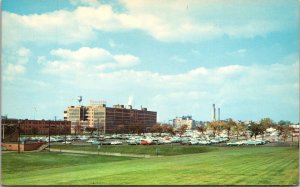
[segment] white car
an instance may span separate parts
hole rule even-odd
[[[95,140],[90,139],[85,142],[87,143],[93,143]]]
[[[112,140],[111,145],[121,145],[123,143],[119,141],[113,141]]]

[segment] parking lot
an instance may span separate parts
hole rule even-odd
[[[249,146],[253,145],[276,146],[283,146],[298,145],[298,142],[293,142],[289,141],[287,142],[275,141],[272,139],[267,137],[264,139],[261,138],[257,139],[250,139],[240,138],[238,141],[234,138],[229,139],[228,137],[220,136],[211,137],[209,136],[202,136],[198,134],[186,134],[183,136],[171,135],[166,133],[158,134],[146,133],[142,135],[134,134],[124,134],[102,135],[71,135],[61,136],[55,135],[50,137],[50,141],[52,145],[70,144],[75,145],[139,145],[165,145],[169,144],[196,145],[200,145],[223,146]],[[49,142],[49,137],[45,136],[28,136],[20,138],[22,142],[29,141],[40,141]]]

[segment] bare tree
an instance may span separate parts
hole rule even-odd
[[[235,123],[232,129],[233,131],[236,135],[236,139],[238,140],[238,139],[241,134],[241,133],[245,133],[246,128],[245,127],[243,123]]]
[[[90,133],[91,136],[95,130],[96,132],[97,128],[93,127],[86,127],[85,131],[86,130],[89,134]]]
[[[202,126],[198,126],[197,129],[198,132],[202,133],[203,136],[205,131],[206,133],[207,128],[206,127],[201,125]]]
[[[75,133],[75,135],[82,134],[83,131],[83,127],[79,124],[78,124],[74,127]]]
[[[122,124],[121,124],[117,126],[117,131],[118,133],[122,133],[123,135],[125,128],[126,127]]]
[[[229,119],[222,124],[223,128],[227,131],[227,135],[230,140],[230,133],[232,130],[235,125],[236,127],[236,122],[234,122],[231,118]]]
[[[170,133],[168,134],[174,135],[175,134],[174,129],[173,127],[167,124],[163,124],[162,126],[161,124],[161,131],[165,133]]]
[[[181,137],[186,131],[188,127],[187,125],[184,125],[180,126],[177,130],[180,136]]]
[[[163,131],[163,129],[161,125],[159,124],[154,124],[156,125],[152,126],[151,131],[153,133],[159,133],[159,136],[161,136],[161,134]]]
[[[209,122],[208,126],[209,126],[213,133],[213,134],[215,138],[215,134],[219,131],[220,127],[220,124],[216,121],[211,121],[213,122]]]

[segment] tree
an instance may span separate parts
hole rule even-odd
[[[245,127],[243,123],[235,123],[232,129],[233,131],[236,135],[236,137],[237,141],[241,133],[245,133],[246,128]]]
[[[173,127],[167,124],[163,124],[162,126],[161,124],[162,132],[171,134],[172,135],[176,134],[175,133]]]
[[[181,137],[186,131],[188,127],[187,125],[184,125],[180,126],[177,130],[180,136]]]
[[[64,134],[69,134],[70,132],[70,128],[65,125],[63,129]]]
[[[215,137],[216,131],[217,133],[220,129],[220,124],[216,121],[211,121],[213,122],[209,122],[209,124],[208,124],[211,129],[212,129],[214,137]]]
[[[134,132],[138,134],[141,134],[143,130],[141,126],[136,124],[135,126],[134,124]]]
[[[197,129],[198,132],[202,133],[203,136],[205,131],[206,133],[207,128],[206,127],[201,125],[202,126],[198,126]]]
[[[260,125],[262,125],[261,130],[262,130],[261,135],[264,136],[266,129],[272,126],[273,124],[273,122],[271,118],[264,118],[260,120]]]
[[[152,126],[151,131],[153,133],[159,133],[159,136],[161,136],[161,134],[163,131],[163,129],[161,125],[160,124],[156,124]]]
[[[135,133],[140,134],[142,131],[141,125],[140,127],[138,124],[130,124],[128,127],[130,133]]]
[[[290,129],[289,130],[289,125],[291,125],[291,122],[289,121],[280,120],[276,126],[275,127],[276,131],[277,129],[278,135],[278,139],[281,135],[283,137],[281,138],[285,141],[288,136]]]
[[[117,126],[117,131],[118,133],[122,133],[123,135],[125,128],[124,124],[121,124]]]
[[[89,134],[90,133],[91,136],[95,130],[96,132],[97,128],[93,127],[86,127],[85,131],[86,130]]]
[[[256,136],[262,134],[263,134],[266,129],[261,123],[257,123],[251,122],[250,123],[248,127],[248,130],[250,130],[251,134],[250,136],[252,137],[254,136],[256,140]]]
[[[288,136],[288,126],[283,126],[282,137],[283,141],[285,142]]]
[[[229,119],[225,122],[222,124],[223,128],[227,131],[227,135],[230,140],[230,133],[233,127],[236,126],[236,122],[234,122],[231,118]]]
[[[77,124],[74,128],[75,132],[75,135],[80,134],[82,134],[83,130],[83,127],[79,124]]]
[[[293,134],[295,130],[293,127],[289,127],[289,129],[288,129],[290,134],[292,138],[292,143],[293,141],[293,136],[294,138]]]

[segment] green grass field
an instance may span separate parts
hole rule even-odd
[[[287,185],[299,184],[298,173],[298,155],[299,149],[296,147],[224,147],[201,153],[159,157],[155,158],[136,158],[75,154],[38,152],[30,153],[6,153],[2,154],[2,184],[6,185],[110,185],[181,185]]]

